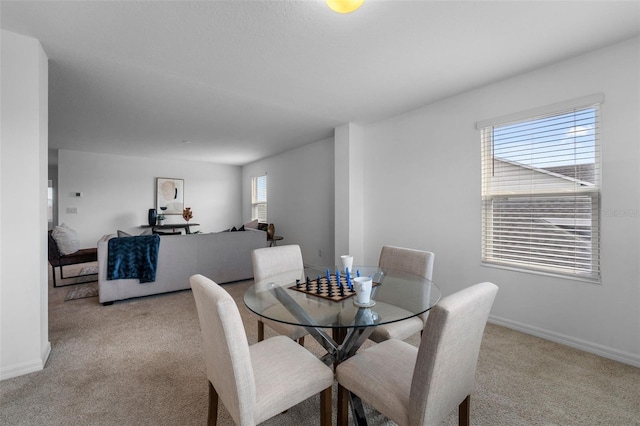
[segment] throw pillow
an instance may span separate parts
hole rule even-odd
[[[64,223],[59,226],[54,227],[52,234],[52,236],[56,242],[59,250],[63,255],[67,255],[75,253],[79,250],[79,242],[76,231],[70,228]]]
[[[257,229],[259,224],[258,219],[254,219],[245,223],[244,226],[246,228],[250,228]]]
[[[130,237],[134,235],[132,235],[124,231],[118,230],[117,231],[117,235],[119,238],[126,237]],[[142,233],[138,234],[141,236],[148,235],[152,235],[152,233],[150,229],[146,229]]]

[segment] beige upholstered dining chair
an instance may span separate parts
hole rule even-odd
[[[201,275],[194,275],[189,279],[195,300],[203,338],[209,391],[208,425],[215,425],[217,421],[218,398],[220,399],[237,425],[256,425],[319,393],[321,406],[320,417],[321,425],[331,425],[331,387],[333,383],[333,371],[311,353],[285,336],[276,336],[249,346],[241,317],[235,301],[221,286]]]
[[[345,425],[348,417],[348,390],[359,397],[363,401],[399,425],[437,425],[458,406],[460,425],[469,425],[470,397],[473,389],[477,360],[484,330],[498,287],[492,283],[484,282],[467,288],[444,298],[432,309],[423,334],[419,348],[399,340],[390,339],[362,351],[338,365],[336,371],[338,383],[338,425]]]
[[[254,280],[257,285],[266,284],[270,278],[278,276],[281,279],[286,276],[290,276],[290,280],[294,283],[296,278],[302,278],[304,267],[300,246],[296,245],[286,245],[255,249],[252,253],[252,260]],[[309,333],[302,327],[281,323],[267,319],[258,318],[258,341],[264,340],[264,325],[266,324],[278,333],[297,341],[300,345],[304,345],[304,336]],[[282,307],[275,307],[275,309],[285,309]]]
[[[383,269],[387,268],[420,276],[430,280],[432,279],[434,261],[435,255],[431,252],[399,247],[389,246],[383,246],[381,250],[379,261],[379,267]],[[406,320],[379,326],[375,328],[369,339],[377,342],[381,342],[388,339],[396,339],[403,340],[417,333],[422,331],[427,320],[428,312]],[[382,316],[385,312],[377,312]],[[401,300],[397,306],[401,306]]]

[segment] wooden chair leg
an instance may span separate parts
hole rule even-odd
[[[468,395],[459,406],[459,426],[470,426],[470,395]]]
[[[338,385],[337,408],[337,426],[348,426],[349,397],[348,390],[339,384]]]
[[[321,426],[332,426],[332,388],[330,387],[321,392],[320,397],[320,420]]]
[[[264,324],[262,321],[258,320],[258,340],[259,342],[264,340]]]
[[[207,426],[214,426],[217,424],[218,404],[218,395],[216,391],[211,382],[207,382],[209,383],[209,402],[208,413]]]
[[[298,341],[299,345],[303,346],[304,348],[304,336],[303,336],[299,338]]]

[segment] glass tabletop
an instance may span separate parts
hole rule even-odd
[[[370,306],[355,305],[355,295],[348,290],[348,286],[344,287],[344,295],[340,294],[339,287],[333,284],[334,290],[330,297],[325,289],[327,280],[335,281],[338,275],[345,286],[346,272],[340,267],[313,267],[302,270],[286,272],[262,281],[257,281],[245,292],[244,303],[251,311],[264,318],[288,324],[309,327],[332,328],[357,328],[390,323],[407,319],[424,313],[437,303],[441,295],[439,288],[429,280],[419,276],[396,270],[376,267],[355,266],[349,276],[351,280],[358,275],[372,277],[373,287]],[[325,284],[321,292],[316,291],[315,282],[319,280]],[[307,277],[310,283],[309,291],[306,289]]]

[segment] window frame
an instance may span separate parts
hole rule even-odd
[[[524,272],[597,283],[601,283],[600,227],[601,215],[601,157],[600,152],[602,144],[600,132],[601,113],[600,108],[605,99],[601,93],[497,118],[478,122],[475,127],[481,132],[481,192],[482,200],[481,211],[482,215],[481,234],[481,265]],[[491,190],[494,161],[501,158],[495,156],[493,135],[494,129],[519,123],[532,122],[547,117],[561,116],[573,112],[591,108],[595,111],[594,122],[596,126],[594,136],[594,178],[593,186],[576,185],[572,191],[542,190],[540,186],[532,185],[529,191],[503,192]],[[495,245],[498,241],[498,253],[500,246],[512,256],[518,250],[512,246],[523,243],[516,240],[510,248],[505,248],[509,242],[501,242],[501,236],[496,237],[495,205],[495,201],[526,199],[528,196],[531,203],[536,203],[536,197],[555,197],[560,203],[567,202],[572,196],[576,205],[579,198],[584,198],[591,207],[589,211],[591,222],[588,228],[590,233],[589,246],[590,255],[589,272],[582,271],[578,261],[574,261],[574,266],[565,268],[553,266],[555,259],[545,265],[535,264],[543,255],[530,248],[530,253],[519,260],[507,259],[505,255],[496,257]],[[571,253],[578,254],[580,239],[576,234],[573,243],[575,248]],[[577,212],[573,218],[576,233],[580,216]],[[512,226],[511,231],[516,230],[518,226]],[[531,213],[537,213],[537,207]],[[534,234],[539,231],[530,231]]]
[[[262,175],[252,177],[251,196],[251,203],[252,219],[257,219],[263,223],[268,223],[268,185],[267,172]],[[264,187],[264,200],[259,199],[261,194],[259,194],[261,185],[259,181],[264,180],[263,189]],[[264,215],[263,217],[260,210],[263,210]]]

